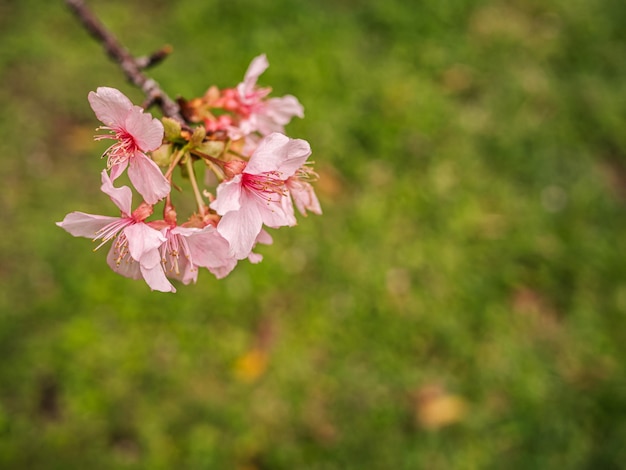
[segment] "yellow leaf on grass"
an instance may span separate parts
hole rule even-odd
[[[467,413],[467,404],[464,398],[457,395],[448,393],[445,389],[436,385],[428,385],[419,390],[416,399],[416,420],[423,428],[435,430],[455,423],[461,421]]]
[[[236,362],[234,368],[234,372],[236,377],[243,382],[253,382],[259,378],[266,370],[268,361],[268,357],[266,352],[259,349],[251,349],[239,358]]]

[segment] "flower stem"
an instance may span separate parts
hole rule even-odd
[[[192,158],[187,158],[185,163],[188,171],[189,177],[193,190],[200,215],[204,216],[206,212],[206,205],[203,199],[200,191],[198,186],[195,174],[193,167],[193,163]]]
[[[177,166],[184,154],[182,150],[177,150],[177,154],[170,164],[170,165],[165,175],[166,179],[171,182],[172,173],[175,167]]]

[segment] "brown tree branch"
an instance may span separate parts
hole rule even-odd
[[[164,59],[172,48],[166,47],[146,58],[136,59],[125,49],[117,39],[102,23],[86,5],[83,0],[64,0],[85,28],[97,41],[101,43],[110,58],[118,63],[129,81],[142,90],[146,97],[148,105],[155,104],[161,109],[163,115],[177,120],[185,125],[185,120],[181,114],[178,104],[164,92],[156,81],[146,76],[142,70]]]
[[[162,48],[148,56],[144,56],[138,57],[135,60],[138,66],[142,69],[146,69],[154,66],[158,64],[164,60],[173,50],[170,45],[166,45],[162,47]]]

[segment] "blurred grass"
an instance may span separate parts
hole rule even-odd
[[[204,272],[195,286],[181,287],[177,295],[152,294],[144,284],[115,276],[89,241],[72,238],[53,224],[72,210],[112,214],[109,202],[98,192],[101,148],[90,140],[97,124],[85,98],[96,86],[117,86],[138,102],[142,99],[59,2],[0,0],[0,170],[4,233],[0,240],[0,467],[14,469],[151,468],[325,469],[336,468],[620,468],[626,460],[626,384],[622,365],[626,357],[626,132],[625,5],[617,0],[413,1],[178,1],[89,1],[102,19],[136,55],[148,53],[169,42],[175,53],[150,73],[171,95],[197,96],[213,83],[223,87],[237,84],[253,56],[265,51],[271,64],[260,83],[273,86],[275,95],[294,94],[304,103],[307,118],[289,125],[289,135],[310,140],[321,179],[316,185],[325,215],[301,219],[297,228],[274,231],[275,245],[260,248],[266,259],[259,265],[240,264],[227,280],[217,281]]]

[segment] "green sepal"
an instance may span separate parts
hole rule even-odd
[[[181,133],[181,126],[180,122],[174,119],[167,117],[163,117],[162,121],[164,128],[165,140],[172,142],[180,140],[182,138]]]
[[[165,167],[169,166],[172,161],[173,155],[173,148],[172,144],[164,144],[151,152],[151,156],[152,160],[160,166]]]
[[[223,154],[225,147],[225,143],[222,141],[206,141],[197,147],[197,150],[202,153],[210,156],[215,158],[219,158]]]
[[[202,126],[198,126],[196,127],[195,127],[192,135],[190,141],[190,146],[193,148],[197,148],[201,146],[206,136],[206,129]]]

